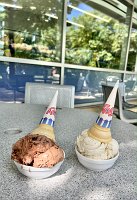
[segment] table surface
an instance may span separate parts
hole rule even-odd
[[[41,180],[30,179],[22,175],[16,168],[10,158],[12,145],[14,143],[20,138],[28,133],[37,126],[45,111],[45,107],[41,105],[17,104],[12,104],[0,103],[0,134],[1,140],[0,169],[0,200],[27,200],[31,199],[36,200],[81,200],[120,200],[118,199],[127,200],[137,200],[136,186],[137,144],[136,135],[137,137],[137,128],[133,125],[125,123],[113,117],[113,121],[111,129],[112,135],[118,142],[120,147],[120,156],[112,168],[102,172],[94,172],[83,167],[78,161],[74,149],[76,138],[84,129],[89,128],[97,118],[97,113],[87,111],[80,109],[65,109],[57,110],[55,125],[55,131],[57,143],[64,149],[66,156],[65,160],[59,171],[49,178]],[[22,132],[17,134],[3,132],[9,128],[18,128],[22,130]]]

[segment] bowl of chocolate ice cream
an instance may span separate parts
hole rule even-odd
[[[59,170],[61,165],[62,165],[63,161],[62,161],[58,163],[54,166],[51,168],[37,168],[29,166],[24,165],[19,163],[15,161],[14,162],[20,172],[24,175],[30,178],[38,179],[42,179],[47,178],[54,174]]]
[[[50,177],[52,175],[57,172],[60,168],[64,160],[65,156],[65,154],[62,148],[57,145],[53,140],[43,135],[32,134],[28,134],[20,139],[13,145],[12,150],[11,158],[14,162],[17,168],[21,173],[30,178],[41,179]]]

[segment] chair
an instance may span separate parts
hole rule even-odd
[[[75,88],[74,86],[58,85],[54,85],[42,83],[26,83],[25,90],[25,103],[36,104],[42,104],[48,106],[50,103],[56,91],[58,90],[59,93],[58,94],[57,108],[61,108],[65,107],[70,108],[74,108],[74,100]]]
[[[119,84],[119,88],[121,95],[122,99],[122,103],[123,109],[127,109],[136,108],[137,106],[136,104],[132,104],[127,101],[125,95],[126,97],[125,92],[126,84],[124,82],[120,82]],[[114,83],[106,83],[106,85],[110,86],[114,86],[116,82],[112,82]]]
[[[137,124],[137,113],[127,110],[123,109],[123,102],[121,94],[119,88],[116,96],[116,98],[114,108],[115,108],[114,111],[114,113],[116,116],[117,117],[123,121],[128,122],[126,123]],[[111,92],[113,88],[113,86],[106,85],[102,84],[103,98],[105,103],[107,101],[108,97]]]

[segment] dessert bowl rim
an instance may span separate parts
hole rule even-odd
[[[85,156],[80,153],[77,148],[77,145],[75,145],[75,151],[78,157],[79,157],[84,160],[88,162],[96,163],[97,164],[101,164],[105,163],[106,164],[110,162],[112,162],[116,160],[117,160],[117,159],[119,156],[119,150],[118,152],[114,157],[106,160],[105,158],[105,160],[101,159],[93,159]]]
[[[20,165],[22,170],[29,171],[30,173],[32,169],[32,172],[38,172],[51,171],[52,170],[63,163],[65,159],[65,153],[63,149],[64,156],[63,160],[57,163],[52,167],[42,167],[40,168],[27,165],[22,164],[18,162],[15,160],[12,161],[14,162],[16,166],[18,165],[19,166]]]

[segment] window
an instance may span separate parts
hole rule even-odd
[[[61,52],[61,37],[62,15],[62,11],[63,1],[55,1],[57,0],[47,1],[42,0],[38,1],[34,0],[29,1],[25,0],[15,1],[11,3],[11,1],[4,1],[4,0],[0,2],[0,55],[11,57],[33,59],[45,61],[53,61],[60,62]]]
[[[130,45],[128,57],[127,70],[128,71],[137,71],[137,14],[135,11],[133,16],[132,23],[131,35],[130,40]]]
[[[125,66],[119,62],[123,54],[122,48],[125,48],[124,43],[127,37],[128,33],[128,28],[126,19],[126,15],[127,7],[119,2],[115,6],[115,7],[105,2],[100,0],[95,3],[95,1],[72,1],[70,0],[68,4],[67,24],[66,45],[66,62],[73,64],[84,65],[94,67],[104,68],[119,69],[123,70]]]
[[[25,87],[26,82],[49,83],[47,84],[60,84],[60,67],[54,67],[38,65],[34,65],[9,62],[0,62],[0,101],[13,102],[22,102],[24,101]]]
[[[129,99],[133,99],[137,98],[137,75],[129,74],[127,74],[124,81],[125,83],[125,88],[126,98]]]
[[[88,70],[76,69],[66,68],[65,71],[64,80],[64,84],[67,85],[71,85],[75,86],[75,104],[84,104],[88,103],[101,102],[103,101],[102,86],[103,82],[105,84],[113,85],[115,84],[117,80],[121,80],[122,78],[121,74],[120,73],[102,72],[92,70]]]
[[[47,1],[43,0],[1,0],[0,3],[0,101],[18,101],[23,102],[24,98],[24,90],[26,82],[41,82],[55,84],[63,84],[75,86],[75,103],[78,104],[103,102],[101,83],[107,83],[113,85],[118,79],[127,82],[132,78],[136,80],[135,72],[137,72],[137,11],[136,0],[131,1],[117,0],[72,0],[63,1],[59,0],[51,0]],[[128,92],[128,98],[136,98],[136,85],[132,90],[132,92]]]

